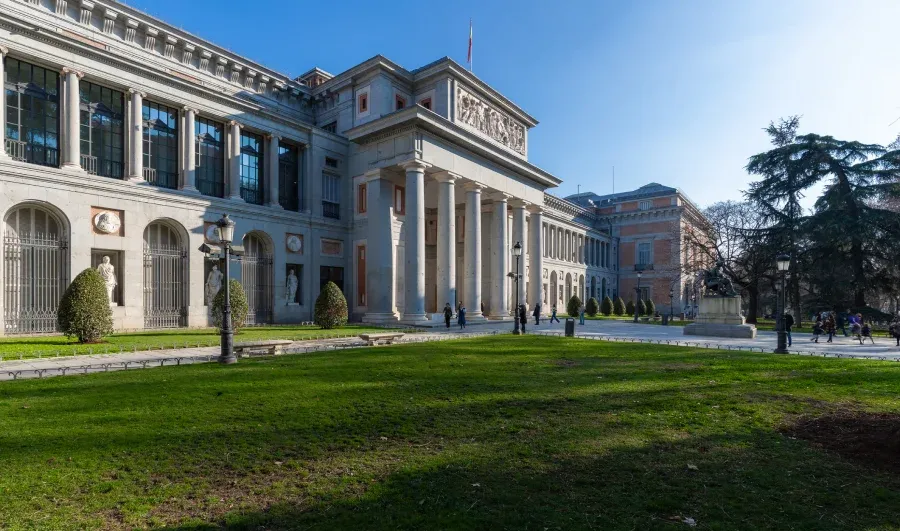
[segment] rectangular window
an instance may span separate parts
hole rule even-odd
[[[641,300],[645,301],[649,300],[650,297],[649,292],[649,288],[647,287],[641,287],[640,290],[640,296]]]
[[[6,123],[0,125],[6,128],[6,149],[9,156],[16,160],[29,163],[54,167],[59,165],[59,130],[60,122],[59,99],[59,73],[7,57],[5,64],[6,70],[6,78],[2,88],[6,94]]]
[[[338,168],[338,160],[330,157],[326,157],[325,160],[325,166],[331,168]]]
[[[638,243],[638,249],[637,264],[641,266],[645,266],[651,264],[651,244],[646,242],[644,243]]]
[[[651,207],[651,201],[639,201],[638,206],[639,210],[649,210]]]
[[[80,123],[81,165],[88,173],[121,179],[124,175],[124,93],[82,80],[79,84],[80,98]]]
[[[224,197],[225,184],[224,179],[224,125],[201,117],[196,117],[195,125],[196,144],[195,148],[196,164],[196,185],[199,191],[204,195],[215,197]]]
[[[279,196],[279,204],[286,210],[299,211],[299,151],[296,146],[279,142],[279,166],[278,170]]]
[[[360,183],[357,189],[357,213],[362,214],[367,212],[367,183],[363,182],[364,183]]]
[[[179,174],[178,155],[178,113],[177,109],[144,100],[142,109],[143,131],[143,156],[144,178],[148,183],[167,188],[174,189],[178,187]]]
[[[399,95],[395,95],[395,109],[398,110],[404,109],[406,105],[406,101],[405,98],[404,98]]]
[[[357,306],[367,306],[366,295],[366,246],[362,245],[357,247]]]
[[[419,102],[419,105],[429,110],[433,109],[432,108],[432,102],[431,98],[425,98]]]
[[[323,172],[322,177],[322,200],[323,216],[329,218],[336,219],[340,219],[340,176],[327,172]]]
[[[253,133],[242,131],[240,141],[240,196],[248,203],[261,205],[263,201],[263,185],[262,181],[263,169],[262,137]]]
[[[368,93],[365,93],[358,96],[358,112],[363,113],[368,111]]]
[[[332,133],[336,133],[337,131],[337,125],[336,120],[335,122],[331,122],[322,126],[322,129],[328,132]]]
[[[329,281],[334,282],[343,293],[344,290],[344,268],[342,267],[320,266],[320,292]]]
[[[395,214],[400,215],[405,215],[405,187],[395,186],[394,199],[394,206]]]

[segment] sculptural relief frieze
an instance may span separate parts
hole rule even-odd
[[[518,153],[525,155],[525,127],[506,114],[490,106],[462,88],[457,88],[457,120],[468,126],[473,128]]]

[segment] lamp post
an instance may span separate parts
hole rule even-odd
[[[233,334],[230,294],[230,255],[235,223],[225,213],[222,218],[216,222],[217,234],[223,249],[224,259],[224,302],[221,331],[221,349],[219,362],[223,364],[232,364],[237,362],[233,347]]]
[[[514,320],[514,329],[513,333],[518,336],[521,332],[519,318],[519,297],[518,299],[519,291],[519,262],[522,252],[522,246],[518,241],[513,248],[513,254],[516,260],[515,287],[516,296],[515,297]]]
[[[784,354],[788,353],[787,348],[787,334],[784,321],[785,305],[785,277],[790,265],[790,256],[786,254],[781,254],[776,257],[776,267],[781,279],[781,289],[776,299],[776,319],[777,341],[777,346],[774,352]]]
[[[639,317],[640,288],[640,283],[642,275],[642,271],[638,271],[637,276],[638,280],[637,285],[635,288],[636,296],[633,321],[634,323],[638,323]]]
[[[670,288],[669,296],[670,300],[670,316],[669,321],[671,322],[674,317],[673,298],[674,300],[674,289]]]
[[[696,301],[695,303],[696,297],[696,296],[692,294],[691,297],[691,305],[690,309],[691,319],[694,319],[695,315]]]

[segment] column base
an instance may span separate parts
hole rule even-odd
[[[486,317],[487,320],[494,321],[507,321],[511,322],[515,319],[509,314],[501,314],[499,315],[490,315]]]
[[[362,317],[362,322],[374,324],[395,324],[399,322],[399,315],[394,312],[389,313],[367,313]]]
[[[236,201],[245,202],[243,198],[239,195],[229,195],[227,199],[232,201]]]
[[[415,314],[403,314],[400,323],[410,325],[431,324],[432,322],[425,313]]]
[[[278,209],[283,210],[284,208],[278,203],[269,202],[264,205],[268,208]]]
[[[196,188],[192,186],[188,187],[189,186],[185,186],[180,189],[182,192],[194,195],[200,195],[200,191]]]
[[[60,166],[60,169],[67,171],[82,173],[86,173],[86,171],[78,164],[65,163]]]

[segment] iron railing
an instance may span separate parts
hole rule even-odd
[[[27,144],[24,142],[7,138],[5,141],[5,153],[14,160],[25,162],[26,158]]]
[[[81,154],[80,159],[81,167],[89,174],[93,175],[97,175],[97,169],[98,161],[97,157],[89,155]]]
[[[251,325],[271,324],[273,317],[273,261],[270,255],[244,255],[241,259],[241,279],[247,299],[249,309],[246,324]]]
[[[52,333],[57,331],[57,309],[63,293],[68,283],[67,244],[57,236],[51,234],[19,235],[9,231],[4,238],[4,324],[6,334],[21,334]]]
[[[341,204],[323,200],[322,203],[323,216],[327,218],[340,219],[340,205]]]
[[[185,273],[187,258],[186,252],[178,246],[162,245],[144,245],[144,328],[177,328],[186,326],[187,311],[185,285]]]
[[[143,167],[143,179],[147,182],[151,184],[157,184],[157,170],[153,168]]]

